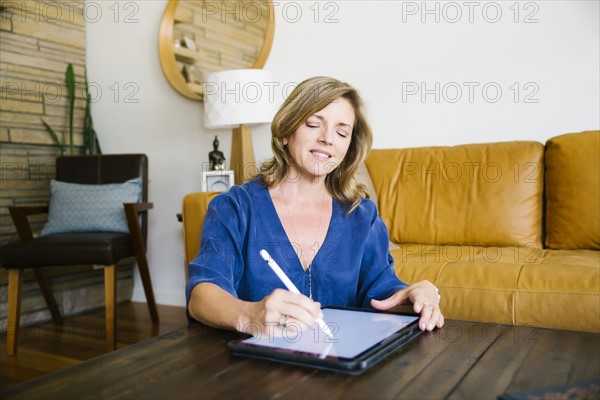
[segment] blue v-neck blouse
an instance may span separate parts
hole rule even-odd
[[[197,257],[189,264],[189,276],[186,287],[186,297],[188,303],[193,288],[199,283],[209,282],[217,285],[238,299],[249,301],[260,301],[277,288],[286,288],[258,253],[262,249],[266,249],[300,291],[309,296],[309,273],[303,269],[299,258],[279,219],[267,187],[260,179],[254,179],[240,186],[234,186],[227,192],[220,194],[210,202],[205,218],[201,240],[201,247]],[[393,268],[394,261],[389,252],[389,241],[387,229],[377,212],[375,203],[363,198],[357,208],[347,215],[345,207],[334,198],[330,223],[324,242],[317,252],[312,263],[310,275],[313,299],[324,305],[345,306],[370,308],[370,299],[383,299],[408,286],[398,279]]]

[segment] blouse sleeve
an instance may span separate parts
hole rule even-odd
[[[247,214],[240,205],[238,199],[227,192],[214,198],[210,203],[206,214],[202,232],[200,249],[198,255],[189,265],[189,273],[186,288],[186,305],[189,304],[192,290],[197,285],[204,282],[210,282],[222,288],[236,298],[238,297],[236,291],[243,272],[244,261],[242,255],[242,246],[247,225]]]
[[[397,276],[394,269],[394,260],[389,251],[389,238],[387,229],[382,219],[375,212],[375,216],[372,220],[361,263],[357,303],[362,305],[363,308],[371,308],[370,303],[372,299],[382,300],[387,298],[397,291],[407,287],[408,285],[401,281]]]

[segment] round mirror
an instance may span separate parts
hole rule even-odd
[[[272,1],[243,0],[231,1],[219,1],[169,0],[161,22],[159,36],[159,53],[162,69],[170,84],[181,94],[191,99],[203,100],[202,83],[205,76],[213,72],[234,69],[263,68],[271,48],[274,31],[274,13]]]

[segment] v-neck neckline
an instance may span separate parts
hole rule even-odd
[[[277,222],[267,225],[271,236],[275,238],[285,237],[287,241],[287,245],[292,249],[295,256],[294,269],[299,268],[300,272],[307,274],[309,271],[304,269],[300,258],[295,250],[293,243],[290,239],[277,212],[268,187],[265,184],[262,188],[267,201],[261,201],[261,208],[274,217],[268,219]],[[315,264],[319,264],[319,258],[321,255],[321,251],[333,237],[332,227],[334,224],[335,218],[339,212],[338,208],[338,204],[332,197],[332,210],[325,237],[310,265],[311,270]],[[279,254],[284,260],[287,258],[283,258],[283,254]],[[280,246],[279,252],[282,251]],[[288,266],[288,270],[292,270]]]

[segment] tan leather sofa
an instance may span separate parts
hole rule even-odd
[[[396,271],[399,277],[409,284],[426,278],[438,286],[442,295],[441,304],[446,318],[485,322],[600,332],[600,131],[557,136],[544,144],[530,141],[476,144],[448,147],[372,150],[366,161],[372,195],[389,230]],[[194,258],[199,248],[199,237],[206,207],[215,193],[191,193],[184,198],[183,212],[186,264]]]
[[[390,240],[399,246],[391,250],[398,276],[408,283],[426,279],[437,285],[442,294],[441,305],[446,318],[543,327],[600,332],[600,131],[562,135],[548,140],[546,144],[528,141],[477,144],[449,147],[373,150],[366,161],[381,216],[389,229]]]

